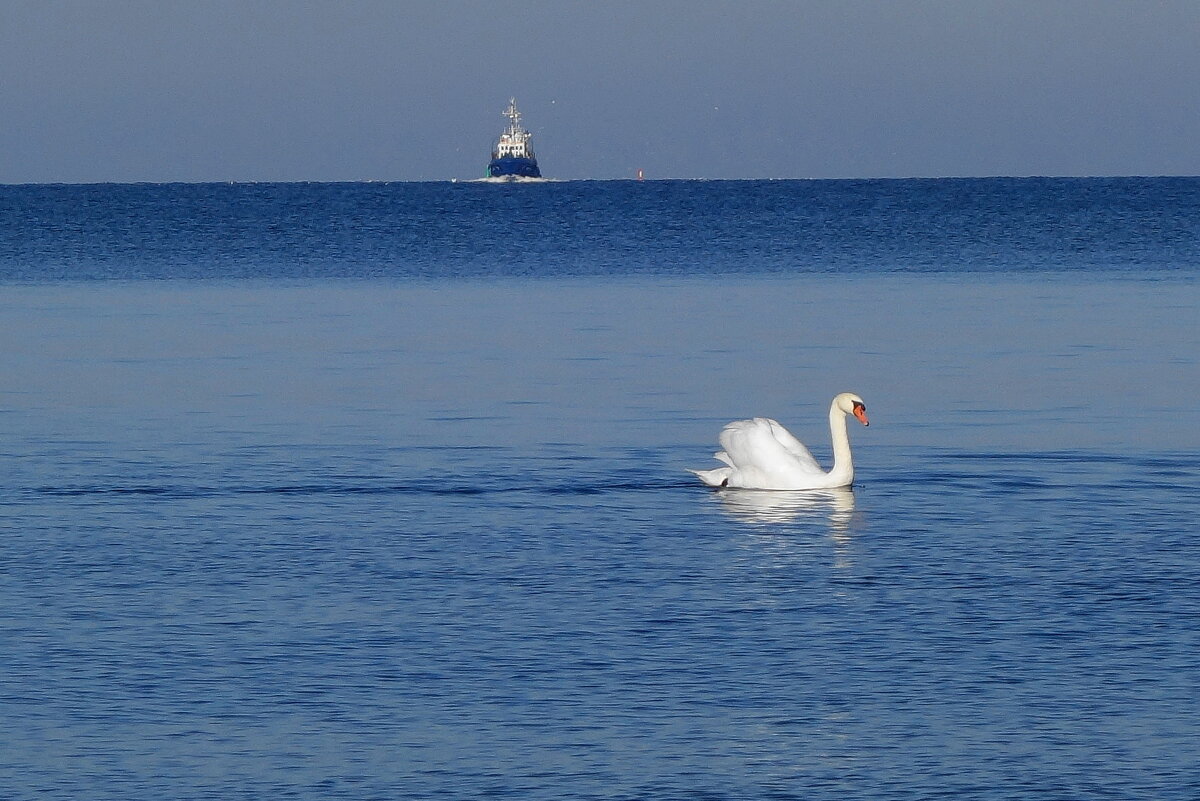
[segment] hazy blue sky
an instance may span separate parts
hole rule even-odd
[[[1200,174],[1200,0],[979,0],[768,2],[761,0],[490,0],[340,0],[0,0],[0,182],[443,179],[482,176],[509,95],[518,97],[546,176],[565,178],[631,178],[640,166],[650,178],[871,177],[875,176]]]

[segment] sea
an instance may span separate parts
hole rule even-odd
[[[1008,799],[1195,801],[1200,785],[1200,178],[51,185],[0,185],[0,798],[14,800],[461,799],[632,801]],[[846,390],[865,398],[871,425],[850,430],[856,470],[851,489],[804,493],[706,489],[687,469],[710,468],[723,424],[755,415],[778,419],[830,464],[829,399]]]

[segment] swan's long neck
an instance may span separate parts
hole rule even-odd
[[[834,460],[832,470],[828,473],[831,486],[846,486],[852,483],[854,473],[850,446],[848,436],[846,415],[834,402],[830,409],[829,418]]]

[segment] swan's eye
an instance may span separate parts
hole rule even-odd
[[[866,411],[865,404],[858,402],[853,402],[853,409],[858,410]]]

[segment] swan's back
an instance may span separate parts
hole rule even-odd
[[[734,470],[731,482],[743,486],[761,486],[790,481],[803,477],[823,477],[825,473],[805,446],[776,421],[768,418],[755,418],[730,423],[720,432],[719,441]]]

